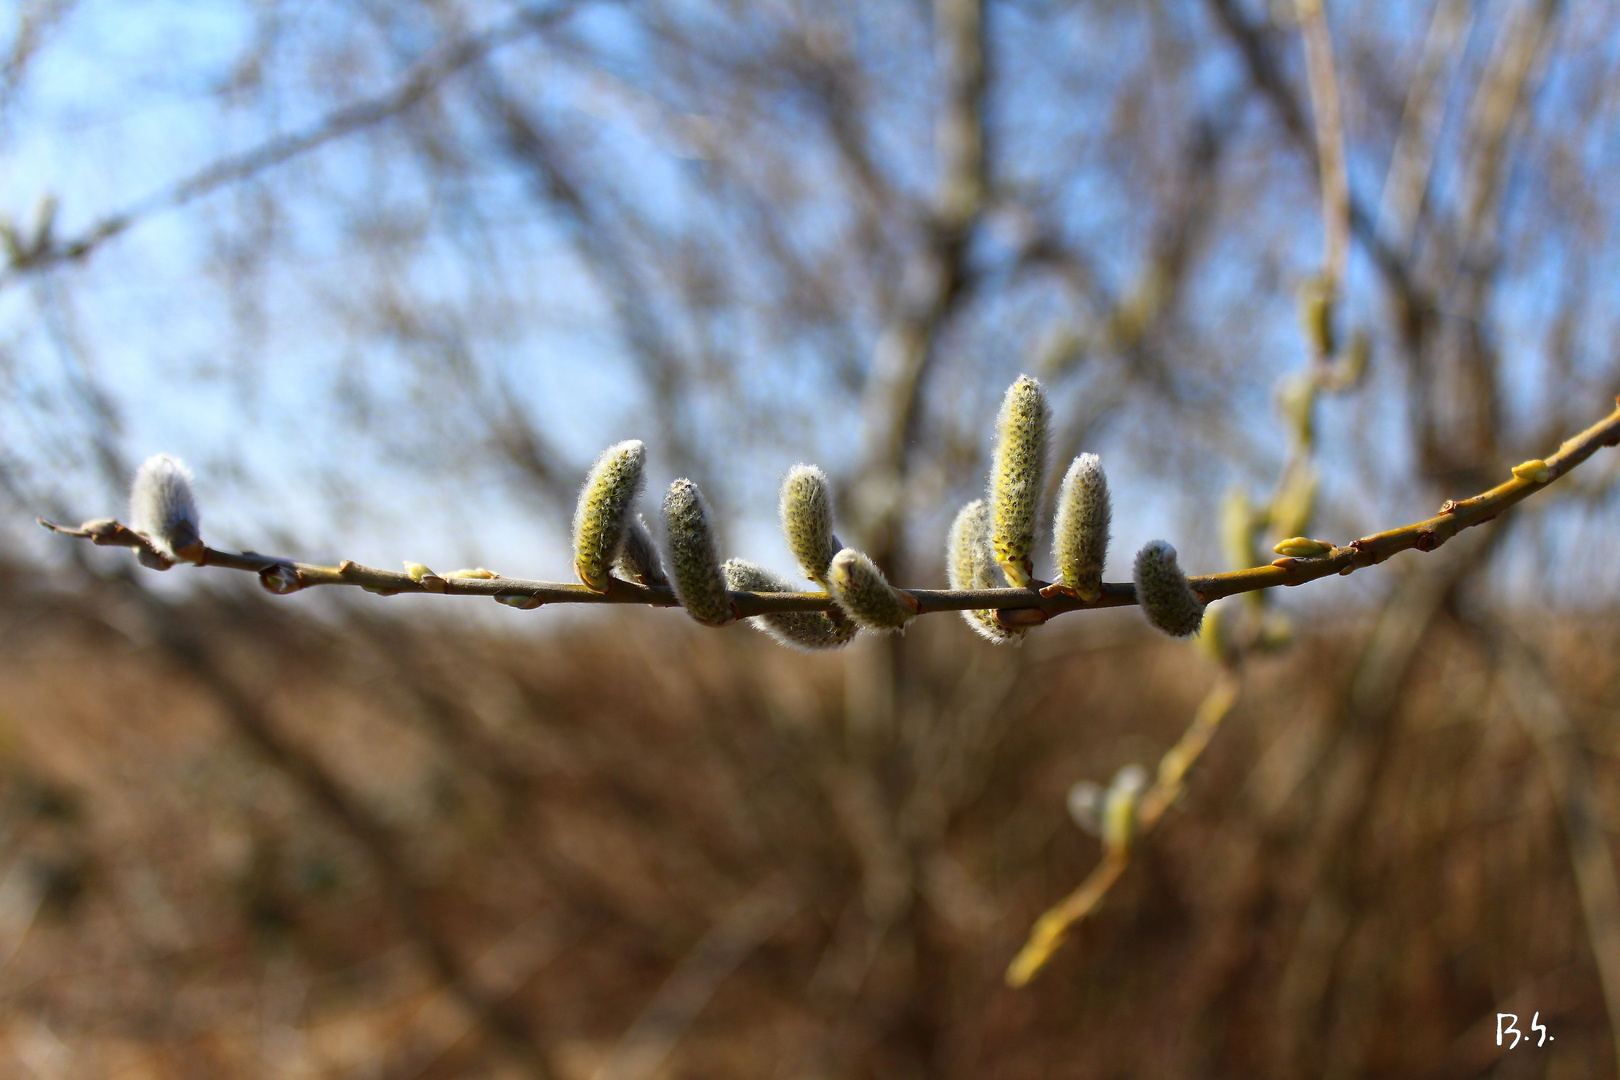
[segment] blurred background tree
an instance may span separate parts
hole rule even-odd
[[[945,521],[980,485],[996,399],[1022,370],[1046,381],[1058,415],[1055,460],[1101,451],[1116,493],[1116,580],[1144,539],[1170,536],[1190,571],[1225,569],[1220,507],[1309,489],[1314,535],[1349,539],[1482,489],[1598,417],[1620,385],[1611,307],[1594,294],[1612,265],[1615,35],[1610,7],[1538,1],[712,4],[490,2],[105,4],[12,3],[0,72],[0,498],[7,549],[0,967],[4,1052],[38,1075],[720,1075],[1481,1073],[1495,1066],[1494,1011],[1541,1012],[1560,1041],[1499,1067],[1611,1075],[1620,1002],[1620,908],[1608,844],[1618,571],[1612,454],[1478,535],[1283,599],[1298,628],[1291,650],[1249,658],[1232,728],[1106,907],[1034,987],[1014,994],[999,981],[1030,920],[1096,862],[1095,844],[1064,824],[1063,790],[1164,752],[1186,725],[1215,668],[1111,615],[1068,616],[1015,650],[982,647],[956,621],[826,658],[773,657],[741,630],[701,635],[675,613],[465,612],[310,594],[273,604],[220,583],[131,577],[121,553],[79,552],[32,529],[35,512],[75,520],[118,509],[135,462],[160,449],[197,466],[210,540],[318,560],[487,564],[530,577],[566,577],[573,492],[600,447],[631,435],[648,441],[654,483],[690,474],[719,506],[730,552],[789,566],[770,521],[777,481],[799,459],[835,477],[841,530],[903,584],[938,585]]]

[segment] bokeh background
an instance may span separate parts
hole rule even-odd
[[[906,585],[939,587],[945,522],[981,488],[998,397],[1021,371],[1044,380],[1055,408],[1053,481],[1077,451],[1101,452],[1115,495],[1114,581],[1143,541],[1168,537],[1195,574],[1255,563],[1283,535],[1347,539],[1428,516],[1605,415],[1620,384],[1615,295],[1620,37],[1614,4],[1516,0],[936,0],[661,2],[7,0],[0,21],[0,1076],[41,1077],[1613,1077],[1620,1029],[1620,898],[1612,850],[1620,809],[1619,456],[1609,450],[1490,526],[1347,578],[1218,606],[1199,646],[1156,637],[1133,610],[1070,614],[996,649],[948,614],[828,656],[789,654],[744,626],[705,631],[674,610],[510,609],[468,598],[262,593],[250,576],[182,567],[163,575],[33,526],[121,513],[134,465],[160,451],[193,465],[209,542],[315,561],[484,567],[567,581],[572,497],[597,451],[628,436],[648,442],[653,492],[691,475],[718,509],[727,553],[790,568],[773,520],[776,484],[801,459],[835,477],[840,531]],[[1216,686],[1240,692],[1184,792],[1106,898],[1027,989],[1002,980],[1031,923],[1097,865],[1101,848],[1064,810],[1069,785],[1160,760]],[[1547,1024],[1553,1041],[1497,1047],[1498,1011]]]

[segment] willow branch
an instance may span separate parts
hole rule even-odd
[[[1282,586],[1295,586],[1327,576],[1344,576],[1408,550],[1431,551],[1465,529],[1488,522],[1507,509],[1553,483],[1603,447],[1620,445],[1620,400],[1609,416],[1568,440],[1549,458],[1519,466],[1514,476],[1487,491],[1460,501],[1448,500],[1433,517],[1333,546],[1318,558],[1280,558],[1267,565],[1187,579],[1202,603],[1228,596]],[[478,576],[422,576],[365,566],[347,559],[331,567],[249,552],[234,552],[201,545],[195,565],[254,572],[268,590],[281,595],[316,586],[357,586],[378,594],[425,593],[492,597],[526,606],[560,603],[632,604],[656,607],[678,607],[673,589],[612,579],[607,591],[598,593],[581,584],[546,582],[473,571]],[[903,589],[916,603],[918,613],[991,609],[1003,612],[1039,612],[1014,618],[1013,622],[1041,621],[1069,611],[1132,606],[1138,601],[1131,583],[1104,583],[1101,597],[1089,602],[1036,582],[1031,587],[966,590]],[[166,566],[172,564],[147,536],[111,519],[98,519],[74,528],[38,518],[39,524],[53,532],[107,546],[127,547],[144,554],[144,562]],[[774,613],[828,611],[835,606],[828,594],[732,592],[731,597],[738,618]]]

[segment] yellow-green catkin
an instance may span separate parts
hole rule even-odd
[[[192,490],[192,475],[183,463],[166,455],[156,455],[149,458],[138,468],[131,487],[130,504],[131,527],[147,536],[167,560],[201,562],[205,550],[200,535],[200,516]],[[168,569],[168,561],[152,558],[148,552],[136,551],[142,564],[158,569]]]
[[[1135,587],[1139,604],[1151,623],[1170,636],[1183,637],[1196,633],[1202,622],[1204,607],[1197,599],[1178,564],[1175,548],[1163,540],[1154,540],[1143,546],[1136,556],[1134,570]]]
[[[973,500],[960,510],[950,527],[946,558],[947,577],[950,588],[958,590],[974,590],[1000,587],[990,540],[990,525],[988,509],[983,500]],[[1005,628],[997,621],[993,609],[973,609],[960,612],[964,619],[973,630],[985,639],[997,644],[1020,639],[1027,630]]]
[[[645,447],[640,440],[628,440],[608,447],[596,461],[580,493],[573,522],[574,567],[582,582],[593,591],[606,592],[610,586],[611,571],[623,548],[634,512],[634,505],[642,490]]]
[[[892,588],[874,562],[863,553],[847,548],[837,553],[832,561],[828,575],[829,591],[847,616],[863,628],[880,632],[900,630],[916,615],[915,603]]]
[[[693,619],[710,626],[724,626],[736,620],[722,570],[717,541],[706,502],[695,482],[682,477],[670,485],[663,504],[664,524],[670,552],[672,584],[683,607]]]
[[[989,501],[994,556],[1010,586],[1025,587],[1031,582],[1040,502],[1043,491],[1049,412],[1042,385],[1031,376],[1021,376],[1007,391],[997,421],[997,443],[990,476]]]
[[[784,480],[780,495],[779,510],[782,527],[791,552],[806,577],[827,589],[828,568],[841,546],[833,532],[832,500],[827,476],[818,466],[800,463],[791,469]]]
[[[854,638],[858,629],[856,624],[841,614],[836,619],[823,612],[782,612],[751,617],[748,621],[784,646],[802,650],[819,650],[843,647]],[[786,593],[799,591],[795,586],[758,564],[738,559],[726,561],[722,569],[728,587],[733,591]]]
[[[1119,770],[1104,797],[1101,816],[1102,838],[1106,847],[1122,852],[1127,851],[1135,837],[1137,825],[1137,807],[1140,796],[1147,784],[1147,773],[1140,765],[1130,764]]]
[[[1110,537],[1111,507],[1106,477],[1097,454],[1086,453],[1076,458],[1066,472],[1060,489],[1054,524],[1053,552],[1057,582],[1083,600],[1096,601],[1102,596],[1102,576]]]
[[[615,569],[620,576],[647,586],[661,587],[669,585],[652,533],[641,514],[635,513],[628,518],[623,545],[615,562]]]

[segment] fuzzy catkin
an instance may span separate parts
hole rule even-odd
[[[1058,583],[1086,602],[1098,600],[1102,594],[1102,576],[1110,537],[1111,509],[1107,480],[1097,454],[1085,453],[1076,458],[1066,472],[1060,490],[1055,518],[1053,552]]]
[[[782,527],[790,549],[805,576],[826,588],[829,566],[841,546],[833,532],[833,516],[829,482],[825,473],[816,465],[800,463],[791,469],[784,480],[780,493],[779,510]]]
[[[1185,637],[1197,632],[1202,622],[1204,606],[1195,596],[1178,564],[1175,548],[1163,540],[1154,540],[1143,546],[1136,556],[1134,570],[1135,587],[1139,604],[1151,623],[1170,636]]]
[[[818,650],[842,647],[854,638],[858,629],[855,623],[842,616],[835,618],[821,612],[782,612],[751,617],[748,621],[782,645],[801,650]],[[793,585],[760,565],[740,559],[731,559],[722,568],[728,587],[734,591],[787,593],[798,591]]]
[[[975,500],[962,507],[950,526],[946,558],[947,578],[951,588],[957,590],[975,590],[999,587],[995,574],[996,566],[991,546],[988,510],[983,500]],[[1010,629],[1000,625],[991,609],[973,609],[960,612],[964,619],[973,630],[985,639],[998,644],[1020,639],[1026,631],[1022,629]]]
[[[628,517],[623,545],[615,562],[615,569],[619,575],[647,586],[661,587],[669,585],[656,544],[650,530],[641,514],[635,513]]]
[[[837,553],[832,561],[828,575],[829,591],[846,614],[863,628],[879,632],[900,630],[915,616],[915,611],[887,582],[883,574],[868,556],[853,549],[846,548]]]
[[[192,474],[178,459],[161,454],[150,457],[138,468],[131,487],[130,516],[133,529],[147,535],[162,553],[172,559],[196,562],[203,556],[203,546],[200,536],[200,516],[192,490]]]
[[[1032,576],[1039,508],[1043,490],[1049,411],[1041,383],[1029,376],[1021,376],[1007,391],[997,421],[997,443],[990,476],[989,499],[994,556],[1010,586],[1027,587]]]
[[[573,522],[574,567],[582,582],[593,591],[606,592],[610,586],[612,569],[624,545],[635,503],[642,490],[645,447],[640,440],[628,440],[608,447],[596,461],[580,493]]]
[[[736,620],[721,567],[717,543],[706,502],[696,484],[682,477],[671,484],[663,504],[665,528],[670,550],[672,583],[678,599],[691,617],[705,625],[724,626]]]

